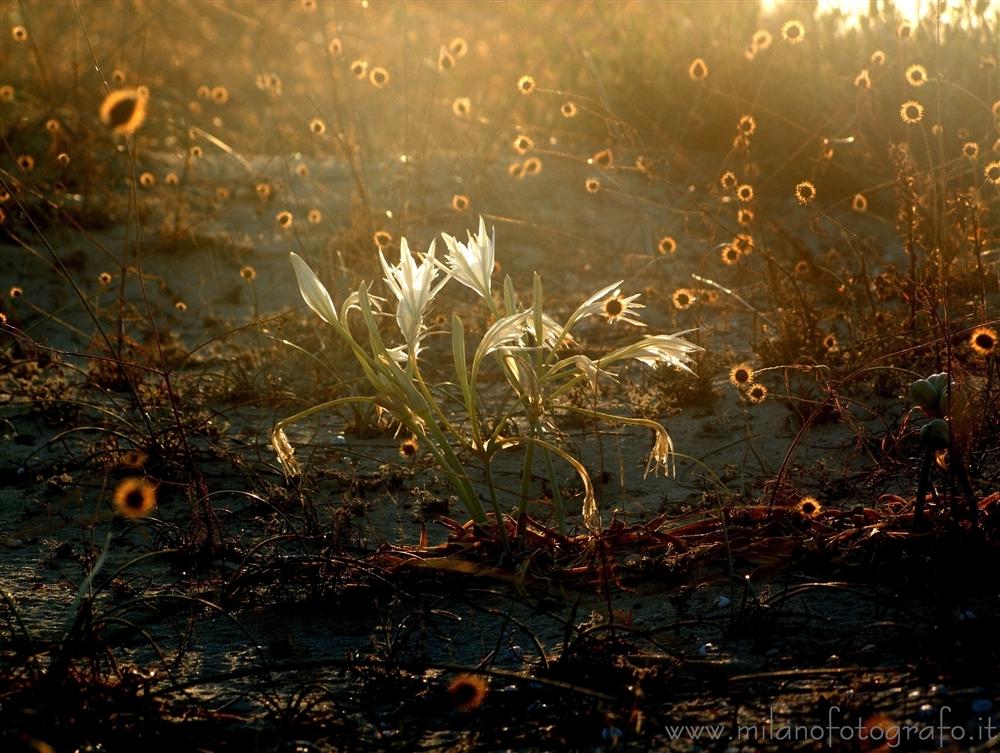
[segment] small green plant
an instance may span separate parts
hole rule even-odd
[[[540,450],[556,498],[559,526],[565,527],[552,460],[560,457],[578,473],[583,487],[583,521],[590,533],[600,532],[601,521],[590,477],[582,463],[558,444],[558,417],[570,411],[608,422],[647,427],[655,433],[645,472],[673,471],[673,442],[662,424],[649,419],[620,416],[590,408],[574,406],[562,399],[583,381],[596,385],[600,377],[614,378],[609,367],[634,360],[652,367],[665,364],[688,372],[692,353],[702,348],[677,335],[649,335],[595,360],[580,354],[565,355],[561,351],[573,342],[572,329],[588,317],[603,316],[611,325],[621,320],[639,325],[637,295],[622,296],[620,281],[600,289],[578,306],[562,324],[544,311],[542,280],[535,272],[530,306],[520,306],[511,277],[504,279],[501,303],[495,299],[492,281],[495,247],[481,218],[478,231],[464,244],[444,234],[448,254],[443,262],[436,258],[434,242],[418,262],[402,238],[398,265],[391,265],[380,251],[385,283],[397,302],[395,317],[403,342],[394,348],[385,344],[378,320],[385,302],[371,294],[371,285],[363,283],[337,307],[323,284],[298,254],[290,254],[303,300],[349,347],[372,389],[371,395],[344,397],[314,406],[276,424],[271,442],[287,474],[296,475],[301,471],[284,430],[287,425],[320,411],[355,402],[370,402],[387,412],[429,450],[473,520],[485,524],[488,516],[467,468],[466,458],[473,458],[482,468],[490,505],[503,537],[502,508],[491,472],[492,461],[501,450],[518,447],[524,450],[518,515],[525,513],[534,452]],[[451,338],[454,379],[436,384],[427,383],[421,364],[427,307],[451,279],[471,289],[488,308],[494,320],[478,340],[470,359],[465,327],[457,313],[451,320]],[[484,375],[491,363],[503,374],[504,395],[483,395]],[[359,341],[348,326],[347,317],[356,310],[361,315],[368,342]]]
[[[952,423],[954,402],[953,397],[958,388],[947,372],[941,372],[913,382],[910,386],[910,397],[930,420],[921,427],[919,434],[923,452],[914,507],[914,525],[922,525],[926,497],[931,488],[931,472],[936,452],[948,451],[948,467],[950,472],[959,483],[969,505],[968,518],[974,522],[978,515],[975,498],[964,463],[964,459],[956,444]],[[953,511],[958,516],[962,512],[956,507]]]

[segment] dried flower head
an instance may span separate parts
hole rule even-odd
[[[217,104],[226,104],[229,100],[230,95],[228,90],[225,86],[217,85],[212,88],[211,93],[211,99]]]
[[[316,208],[311,208],[307,214],[307,222],[314,225],[322,223],[323,217],[322,212]]]
[[[731,171],[725,171],[720,177],[720,184],[724,189],[729,190],[735,189],[738,183],[738,180],[735,174]]]
[[[244,281],[251,282],[255,280],[257,276],[256,270],[252,266],[246,265],[240,268],[240,276]]]
[[[293,217],[292,213],[286,210],[283,210],[276,214],[276,220],[280,228],[286,230],[291,228],[293,223]]]
[[[965,142],[962,147],[962,155],[973,160],[979,156],[980,150],[979,145],[975,142]]]
[[[755,383],[745,390],[744,394],[746,398],[750,403],[755,405],[763,403],[768,393],[767,389],[763,384]]]
[[[663,236],[659,241],[657,245],[657,253],[662,256],[671,255],[675,253],[677,249],[677,244],[675,240],[672,236]]]
[[[329,53],[334,56],[338,56],[342,54],[343,50],[343,44],[339,38],[333,38],[328,42],[327,48]]]
[[[620,288],[616,288],[609,296],[599,303],[599,313],[610,325],[622,321],[641,327],[647,326],[638,318],[638,310],[645,306],[636,302],[641,294],[634,294],[630,296],[623,296]]]
[[[530,95],[534,92],[536,85],[534,78],[529,75],[523,75],[518,79],[517,86],[519,92],[524,95]]]
[[[468,97],[457,97],[452,103],[452,110],[453,114],[459,117],[464,117],[470,114],[471,110],[471,99]]]
[[[326,131],[326,127],[325,122],[321,119],[317,117],[312,119],[309,124],[309,128],[311,132],[318,135],[323,135]]]
[[[481,676],[472,674],[460,674],[448,685],[448,692],[456,709],[463,712],[471,711],[481,706],[488,692],[488,684]]]
[[[11,34],[14,41],[19,42],[25,42],[28,38],[28,33],[26,28],[22,25],[16,25],[11,30]]]
[[[118,460],[118,465],[123,468],[138,470],[144,467],[149,460],[149,456],[143,451],[136,449],[129,449],[120,454]]]
[[[922,104],[914,100],[910,100],[901,104],[900,111],[900,116],[903,122],[909,124],[913,124],[917,123],[923,118],[924,108]]]
[[[382,89],[388,85],[390,78],[388,71],[383,67],[373,67],[369,75],[369,81],[376,89]]]
[[[460,59],[466,56],[468,52],[468,43],[462,36],[456,36],[448,44],[448,50],[455,58]]]
[[[156,506],[156,487],[144,478],[136,477],[123,479],[116,488],[112,500],[115,511],[124,517],[131,518],[147,517]]]
[[[737,222],[741,225],[748,226],[753,222],[754,218],[753,210],[744,207],[739,209],[737,212]]]
[[[755,51],[762,51],[767,49],[771,46],[773,39],[772,34],[766,30],[762,29],[756,31],[753,35],[751,42],[751,45]]]
[[[14,101],[15,97],[15,89],[10,85],[2,85],[0,88],[0,103],[10,103]]]
[[[142,187],[147,188],[152,187],[155,183],[155,176],[151,173],[147,171],[142,173],[139,177],[139,183]]]
[[[913,30],[909,21],[903,21],[896,27],[896,37],[902,40],[909,39],[912,35]]]
[[[785,22],[781,29],[782,38],[787,42],[794,45],[803,42],[805,35],[805,29],[802,23],[797,20],[793,19]]]
[[[451,205],[454,210],[460,212],[466,211],[470,207],[470,202],[467,196],[460,194],[454,194],[451,201]]]
[[[417,439],[414,435],[401,441],[398,448],[399,455],[404,458],[410,459],[417,456],[419,449],[419,444]]]
[[[455,67],[455,57],[447,47],[442,45],[440,48],[437,63],[438,71],[446,71]]]
[[[856,193],[852,200],[852,209],[857,212],[866,212],[868,207],[868,202],[865,196],[861,193]]]
[[[390,245],[393,241],[393,237],[387,230],[379,230],[374,233],[373,240],[377,247],[381,249]]]
[[[1000,161],[992,161],[986,165],[983,172],[984,176],[988,182],[994,185],[1000,185]]]
[[[881,50],[875,50],[871,55],[869,59],[872,64],[876,66],[884,66],[886,59],[886,54]]]
[[[800,514],[807,518],[812,518],[818,515],[822,509],[820,502],[814,496],[804,496],[798,501],[797,509]]]
[[[513,141],[513,147],[518,154],[524,154],[534,147],[534,141],[528,136],[524,134],[519,134]]]
[[[750,364],[744,362],[740,362],[732,367],[729,372],[729,380],[732,385],[740,389],[748,387],[754,382],[754,371]]]
[[[906,69],[905,76],[907,83],[914,87],[920,87],[926,84],[928,79],[927,69],[923,65],[917,64],[912,64]]]
[[[522,168],[522,175],[524,177],[537,175],[542,171],[543,165],[541,159],[537,157],[530,157],[524,161]]]
[[[138,90],[128,89],[121,89],[112,92],[105,97],[99,109],[99,117],[102,123],[112,128],[113,133],[117,135],[124,135],[133,134],[145,121],[147,109],[148,96],[142,96]]]
[[[561,113],[564,117],[569,118],[575,117],[578,113],[578,108],[576,104],[570,100],[561,105],[560,110]]]
[[[813,183],[809,181],[802,181],[795,186],[795,195],[799,204],[804,206],[813,202],[816,197],[816,189]]]
[[[16,163],[19,169],[24,172],[30,172],[34,170],[35,166],[35,159],[30,155],[25,154],[17,156]]]
[[[740,117],[737,125],[737,129],[740,134],[746,137],[750,136],[755,133],[757,126],[755,118],[752,115],[746,114]]]
[[[107,272],[101,272],[98,278],[100,284],[105,285],[109,285],[112,281],[112,275]]]
[[[672,296],[672,303],[675,308],[679,310],[684,310],[691,307],[695,301],[695,297],[692,291],[687,288],[680,288],[675,290]]]
[[[589,162],[603,168],[609,168],[613,166],[614,160],[613,152],[609,147],[596,153],[590,158]]]
[[[731,244],[735,249],[739,251],[741,255],[747,255],[753,252],[755,248],[755,243],[752,235],[745,233],[737,234]]]
[[[997,345],[997,333],[994,329],[987,327],[978,327],[971,332],[969,343],[972,349],[977,355],[985,357],[995,353]]]
[[[707,78],[709,71],[706,62],[701,58],[696,58],[689,64],[688,73],[689,78],[695,81],[701,81]]]
[[[748,203],[753,200],[755,193],[753,187],[748,184],[742,184],[737,187],[736,194],[739,202]]]
[[[352,75],[359,79],[363,79],[366,78],[368,71],[368,64],[366,60],[358,59],[351,62],[349,66],[349,69]]]
[[[585,188],[588,193],[594,194],[598,192],[601,187],[601,183],[597,178],[593,177],[588,177],[585,182]]]
[[[722,262],[727,265],[733,265],[737,264],[743,255],[738,248],[731,244],[724,244],[721,249],[720,253]]]

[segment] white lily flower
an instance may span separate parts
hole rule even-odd
[[[311,309],[325,321],[332,325],[344,322],[348,313],[353,310],[360,310],[360,291],[352,291],[343,302],[340,308],[339,315],[332,299],[328,291],[308,265],[296,254],[292,251],[290,258],[303,299]],[[380,312],[384,299],[369,294],[369,299],[375,311]]]
[[[329,324],[333,325],[338,323],[338,315],[330,294],[309,266],[296,253],[290,252],[290,259],[295,272],[301,295],[308,306],[321,318]]]
[[[460,243],[453,235],[441,234],[449,251],[446,261],[451,275],[460,283],[471,289],[484,299],[491,300],[491,279],[495,264],[495,228],[492,240],[487,234],[484,219],[480,215],[477,235],[468,234],[468,243]]]
[[[424,330],[423,317],[426,307],[448,280],[448,276],[434,285],[437,269],[434,258],[435,242],[431,242],[428,252],[418,264],[411,253],[405,238],[400,239],[400,262],[394,266],[389,264],[380,249],[379,256],[385,275],[385,282],[398,301],[396,313],[397,324],[406,342],[408,348],[417,349]]]
[[[564,327],[549,315],[543,313],[542,318],[542,332],[540,338],[535,331],[533,318],[528,321],[525,327],[526,333],[532,334],[535,338],[536,342],[542,342],[544,346],[552,350],[556,350],[561,347],[570,347],[576,344],[575,339],[569,334],[568,329],[564,334]]]
[[[286,474],[291,477],[296,477],[301,475],[301,467],[298,462],[294,457],[295,451],[284,431],[279,425],[272,431],[271,444]]]
[[[361,311],[361,295],[360,289],[351,292],[345,299],[340,307],[340,317],[341,321],[346,321],[347,315],[351,310]],[[382,305],[386,299],[374,295],[366,291],[369,302],[373,311],[378,313],[382,313]],[[367,286],[367,282],[361,284]]]
[[[484,334],[478,349],[482,355],[508,347],[527,347],[524,338],[528,335],[532,335],[536,343],[540,341],[547,347],[554,350],[559,343],[558,339],[563,327],[547,314],[542,314],[542,336],[538,337],[535,332],[534,308],[499,318]],[[564,334],[561,341],[561,345],[571,345],[575,342],[571,336]]]
[[[672,366],[688,373],[694,374],[687,364],[693,363],[690,353],[702,351],[704,349],[680,337],[692,329],[672,335],[654,335],[648,336],[631,345],[626,346],[602,358],[598,363],[602,366],[624,359],[634,359],[652,367],[664,364]]]
[[[656,427],[654,445],[648,457],[644,475],[644,479],[651,471],[655,477],[662,468],[666,476],[676,476],[676,463],[674,453],[674,446],[671,438],[665,429],[660,426]]]
[[[405,365],[409,357],[408,345],[400,345],[386,350],[390,358],[396,363],[400,365]],[[414,350],[415,357],[419,356],[419,353],[422,349],[418,341],[415,345]]]
[[[483,356],[502,348],[521,344],[522,339],[529,321],[533,315],[533,310],[529,310],[502,317],[492,324],[484,334],[477,349]]]
[[[603,370],[598,363],[585,355],[579,354],[568,357],[565,361],[576,366],[579,371],[588,379],[592,386],[596,387],[599,376],[603,374],[607,376],[613,381],[617,381],[616,375],[611,372]]]

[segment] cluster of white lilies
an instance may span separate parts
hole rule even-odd
[[[450,481],[470,517],[479,524],[489,521],[483,502],[469,475],[470,461],[478,461],[496,521],[503,521],[503,508],[492,479],[491,464],[496,453],[511,447],[524,448],[523,469],[518,514],[526,512],[535,449],[541,451],[556,499],[559,525],[563,529],[562,502],[552,460],[557,456],[573,467],[583,483],[583,522],[591,533],[600,532],[601,520],[589,475],[583,465],[558,443],[558,415],[575,411],[608,422],[649,427],[656,436],[645,471],[673,473],[673,445],[664,427],[652,420],[615,415],[576,406],[563,398],[583,380],[596,387],[600,377],[615,378],[609,367],[632,360],[651,366],[668,365],[688,372],[692,353],[702,349],[678,335],[648,335],[597,360],[578,354],[564,354],[576,325],[592,316],[644,326],[638,316],[638,295],[621,296],[620,281],[591,294],[562,324],[544,312],[541,279],[534,274],[531,306],[520,305],[510,278],[504,279],[502,295],[494,295],[495,238],[489,236],[481,217],[478,232],[465,243],[443,233],[447,254],[443,261],[436,258],[434,241],[425,254],[414,257],[405,238],[400,241],[400,261],[392,266],[379,251],[386,286],[396,300],[395,318],[403,342],[389,347],[378,324],[385,301],[370,293],[371,285],[364,282],[337,307],[325,286],[297,254],[290,255],[303,300],[345,342],[360,365],[371,387],[371,395],[340,398],[305,410],[276,424],[271,442],[286,472],[293,476],[301,472],[283,427],[318,411],[360,401],[372,403],[389,414],[427,449]],[[441,385],[426,384],[419,364],[427,329],[426,318],[432,301],[452,279],[470,289],[487,305],[495,321],[482,335],[469,362],[465,331],[459,315],[452,315],[451,340],[455,380]],[[490,413],[479,391],[480,372],[491,361],[501,370],[512,401],[490,396],[497,414]],[[355,337],[345,320],[355,310],[364,321],[367,344]]]

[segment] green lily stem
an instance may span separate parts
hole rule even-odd
[[[567,532],[565,520],[565,505],[554,469],[550,452],[546,449],[543,453],[546,465],[546,471],[549,479],[555,505],[558,529],[561,536],[565,536]]]
[[[496,493],[496,488],[493,481],[490,457],[483,457],[485,478],[489,489],[490,498],[494,513],[497,529],[504,548],[505,553],[510,554],[510,543],[507,534],[504,522],[504,518]]]
[[[517,510],[518,518],[526,513],[527,509],[530,490],[531,474],[533,463],[533,444],[529,443],[524,450],[524,456],[522,461],[521,480],[519,494],[519,501]],[[535,430],[532,425],[531,432],[533,438],[535,434]]]
[[[923,520],[925,498],[929,489],[931,468],[934,451],[930,446],[925,447],[919,475],[916,498],[914,503],[913,518],[914,527],[921,527]]]

